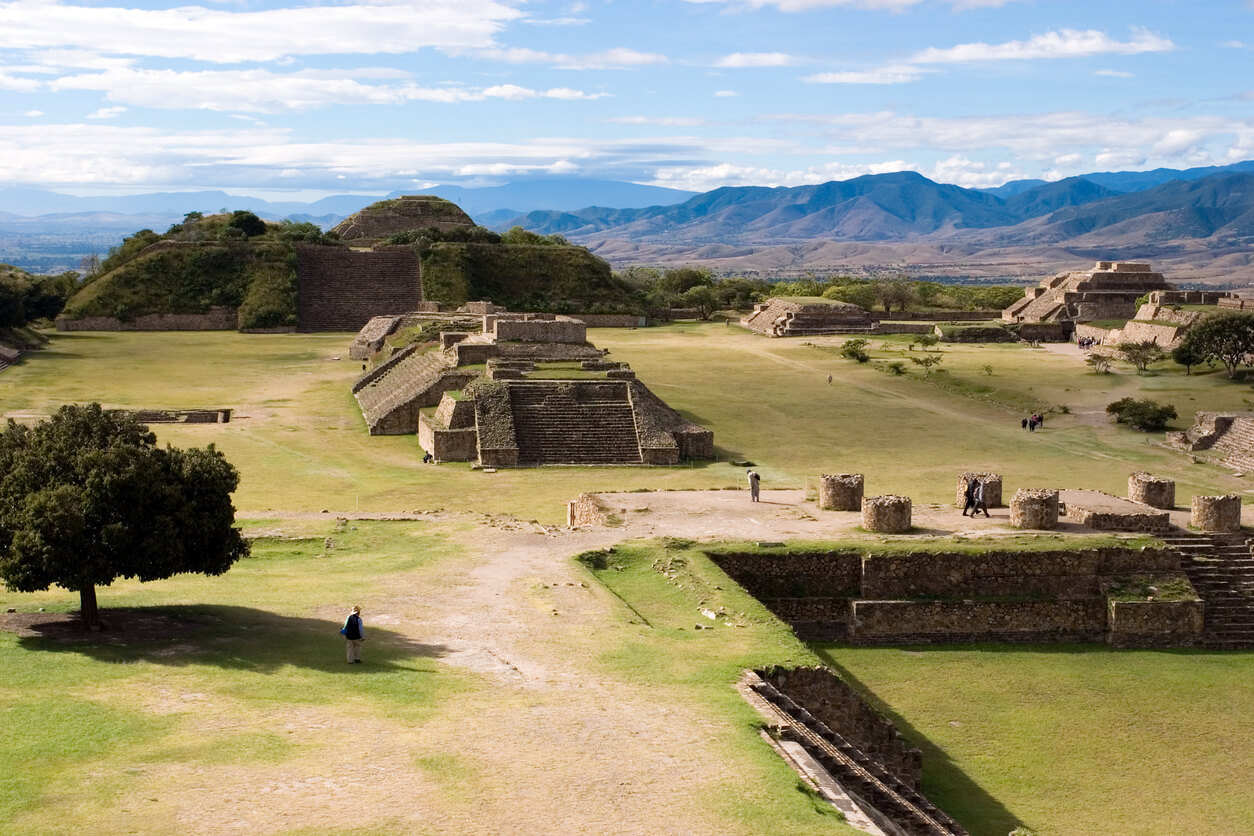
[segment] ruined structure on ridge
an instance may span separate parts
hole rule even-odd
[[[862,308],[856,305],[817,297],[776,297],[755,306],[753,312],[741,318],[741,325],[755,332],[775,337],[847,333],[874,333],[878,323]]]
[[[1149,263],[1098,261],[1091,270],[1065,272],[1043,280],[1039,286],[1025,290],[1025,297],[1004,310],[1001,317],[1008,322],[1081,322],[1112,319],[1132,319],[1137,310],[1136,299],[1150,292],[1175,289],[1160,273],[1152,271]]]
[[[477,461],[484,466],[529,466],[559,464],[675,464],[685,458],[713,458],[713,433],[676,413],[639,381],[625,364],[606,360],[604,352],[586,342],[586,324],[568,316],[509,313],[488,304],[482,310],[479,333],[443,331],[439,347],[424,351],[416,344],[401,349],[358,380],[353,389],[372,435],[418,433],[420,446],[437,461]],[[370,322],[354,345],[355,352],[382,343],[401,322],[412,327],[426,316],[448,315],[443,312],[415,313]]]
[[[394,234],[414,229],[434,228],[442,232],[475,226],[473,220],[456,204],[433,195],[406,195],[398,198],[376,202],[345,219],[332,230],[343,240],[354,246],[368,246]]]

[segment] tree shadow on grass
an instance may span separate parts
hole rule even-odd
[[[81,628],[76,614],[46,613],[28,614],[17,629],[20,647],[29,651],[78,653],[103,662],[127,663],[140,661],[167,666],[206,665],[265,673],[292,666],[328,672],[345,672],[346,661],[343,637],[339,633],[341,622],[281,615],[255,608],[209,605],[177,607],[125,608],[101,610],[109,629],[92,633]],[[394,631],[367,624],[362,665],[356,670],[413,669],[405,663],[415,658],[440,658],[450,651],[445,645],[420,643]]]
[[[865,697],[879,712],[890,720],[904,737],[922,751],[924,767],[924,793],[930,800],[965,827],[972,836],[1003,836],[1023,823],[1000,802],[959,769],[943,750],[897,713],[868,687],[821,648],[815,648],[827,666],[837,673],[840,678]],[[945,799],[938,799],[935,794],[938,782],[946,786]],[[929,645],[922,649],[926,652],[941,648]],[[971,645],[962,645],[962,649],[971,649]],[[1003,647],[998,645],[989,645],[990,649]]]

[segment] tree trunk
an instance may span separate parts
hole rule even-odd
[[[103,629],[103,625],[100,619],[95,588],[90,584],[84,586],[80,591],[80,611],[83,627],[88,630],[97,629]]]

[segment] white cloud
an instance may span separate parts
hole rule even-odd
[[[595,53],[583,54],[554,53],[526,48],[513,48],[492,47],[474,50],[472,54],[481,58],[519,64],[530,63],[546,63],[561,69],[628,69],[643,66],[668,64],[670,60],[664,55],[641,52],[626,48],[614,48]]]
[[[3,72],[0,72],[0,90],[4,90],[16,92],[35,92],[43,87],[43,82],[39,80],[27,78]]]
[[[930,48],[915,55],[910,61],[920,63],[948,63],[1005,60],[1076,58],[1116,54],[1124,55],[1175,50],[1176,46],[1168,39],[1159,37],[1140,27],[1132,27],[1132,40],[1120,42],[1097,30],[1078,30],[1066,29],[1044,33],[1023,41],[1011,41],[999,44],[975,43],[963,44],[948,48]]]
[[[777,52],[763,52],[745,53],[737,52],[725,56],[716,62],[715,66],[726,68],[754,68],[790,66],[797,63],[797,59],[789,54]]]
[[[609,118],[603,121],[611,123],[620,124],[665,126],[697,126],[706,124],[706,120],[698,117],[657,117],[635,116]]]
[[[1135,76],[1132,72],[1120,71],[1109,69],[1100,69],[1095,71],[1094,75],[1117,78],[1131,78]]]
[[[44,115],[44,112],[39,110],[28,110],[23,115],[27,117],[39,117]]]
[[[850,71],[821,73],[803,77],[803,81],[811,83],[865,85],[884,85],[908,83],[916,81],[925,73],[936,71],[910,65],[896,64],[863,71]]]
[[[732,90],[718,90],[713,93],[713,97],[724,98],[737,97],[741,94]]]
[[[125,112],[128,108],[121,106],[101,108],[86,116],[89,119],[113,119]]]
[[[171,70],[121,70],[68,76],[48,83],[52,90],[101,90],[109,101],[156,109],[205,110],[239,113],[271,113],[307,110],[338,104],[394,105],[413,100],[447,104],[495,99],[515,101],[542,98],[563,100],[596,99],[608,94],[586,93],[566,87],[538,90],[508,84],[479,88],[457,86],[422,87],[410,82],[389,85],[365,83],[361,80],[404,78],[405,74],[394,70],[366,69],[351,71],[304,70],[288,73],[276,73],[262,69],[227,71],[180,72]]]
[[[493,38],[507,23],[519,19],[523,13],[497,0],[426,0],[420,3],[386,0],[344,5],[318,5],[256,11],[233,11],[193,6],[156,10],[77,4],[55,0],[15,0],[0,3],[0,49],[77,49],[119,55],[184,58],[220,63],[272,60],[297,55],[408,53],[424,48],[453,50],[492,46]]]

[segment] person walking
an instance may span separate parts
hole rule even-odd
[[[345,636],[347,660],[348,664],[361,663],[361,646],[364,640],[364,631],[360,606],[354,606],[346,619],[340,632]]]
[[[751,496],[751,502],[759,502],[760,478],[758,473],[752,469],[747,472],[747,478]]]
[[[976,479],[973,495],[974,503],[975,507],[971,515],[974,518],[982,510],[986,518],[991,516],[988,511],[984,481]]]
[[[1029,419],[1026,417],[1021,420],[1021,429],[1026,430],[1028,429]]]
[[[973,510],[977,505],[975,498],[976,488],[976,479],[972,478],[967,480],[964,495],[964,507],[962,513],[963,517],[967,516],[969,510]]]

